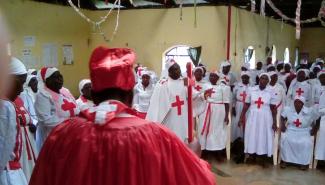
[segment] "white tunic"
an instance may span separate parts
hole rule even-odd
[[[230,72],[226,75],[222,73],[221,74],[220,79],[224,79],[225,80],[227,85],[232,86],[234,86],[237,80],[235,74],[231,72]]]
[[[280,145],[281,157],[283,161],[303,165],[307,165],[311,162],[312,158],[313,142],[310,133],[312,123],[317,117],[316,109],[312,108],[304,107],[298,115],[294,107],[285,107],[281,115],[283,117],[287,119],[288,123],[287,128],[285,132],[281,134],[281,143]]]
[[[232,127],[231,125],[232,130],[231,135],[231,140],[232,142],[236,140],[238,138],[243,138],[243,127],[241,126],[239,127],[238,125],[245,101],[247,96],[249,85],[245,85],[241,82],[237,84],[236,85],[233,90],[233,105],[235,108],[236,112],[236,116],[233,116],[232,123]]]
[[[225,115],[226,117],[225,104],[230,103],[229,96],[230,92],[230,87],[222,83],[218,85],[209,85],[208,89],[212,88],[213,92],[210,97],[207,98],[208,105],[202,117],[203,121],[200,121],[199,130],[198,128],[199,141],[201,145],[201,149],[204,150],[214,151],[223,149],[226,147],[227,137],[227,125],[224,121]]]
[[[17,125],[16,124],[16,112],[14,106],[11,102],[3,100],[0,100],[0,152],[0,172],[4,169],[7,163],[10,159],[10,155],[12,152],[14,148],[16,137],[17,130],[16,129]]]
[[[30,88],[26,88],[20,95],[20,97],[23,101],[24,102],[24,106],[27,110],[29,112],[30,116],[32,119],[33,124],[36,126],[38,121],[37,114],[36,116],[35,106],[34,106],[36,94],[32,92]]]
[[[92,108],[95,104],[94,105],[93,101],[87,99],[83,96],[81,95],[76,101],[76,103],[80,111],[83,111],[90,108],[91,106]]]
[[[149,108],[147,114],[146,119],[151,121],[161,123],[163,124],[172,131],[184,142],[188,136],[188,109],[187,92],[187,88],[184,84],[184,80],[182,79],[174,80],[169,78],[167,79],[163,79],[156,85],[152,96],[150,102]],[[203,98],[196,93],[198,92],[193,92],[193,107],[195,107],[195,98],[200,102],[204,101],[199,99]],[[197,115],[193,114],[193,118]]]
[[[305,106],[309,107],[312,106],[312,87],[308,82],[308,81],[299,82],[295,80],[295,81],[292,82],[289,88],[287,95],[287,106],[293,106],[293,101],[296,96],[302,96],[304,97],[306,101]]]
[[[320,127],[318,133],[317,133],[318,135],[316,143],[315,154],[315,159],[320,160],[325,160],[325,86],[322,86],[320,95],[319,108],[319,113],[321,117]]]
[[[253,70],[250,72],[251,76],[250,74],[250,79],[252,82],[252,84],[256,85],[256,77],[257,77],[262,73],[265,71],[263,69],[259,70],[255,70],[257,69]]]
[[[39,92],[36,97],[35,106],[36,112],[39,120],[38,125],[36,136],[36,143],[38,151],[40,151],[41,147],[49,134],[53,128],[63,121],[68,118],[79,114],[79,110],[76,104],[75,100],[62,94],[58,94],[52,91],[45,87]]]
[[[152,95],[154,90],[154,86],[150,84],[147,88],[144,88],[142,84],[143,83],[138,83],[134,88],[134,96],[132,106],[135,110],[141,113],[147,113],[149,107],[150,101]]]
[[[274,133],[272,129],[273,120],[271,111],[270,106],[271,104],[276,105],[277,103],[274,98],[274,94],[273,90],[268,87],[261,91],[258,85],[253,87],[249,88],[248,95],[246,99],[246,103],[250,103],[248,115],[246,121],[244,142],[245,144],[245,148],[244,152],[249,154],[266,155],[271,156],[273,153],[273,141]]]

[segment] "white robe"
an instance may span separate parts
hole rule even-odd
[[[188,137],[188,109],[187,92],[187,88],[184,84],[184,80],[182,78],[175,80],[169,78],[160,80],[158,84],[156,84],[153,94],[151,98],[150,103],[147,114],[146,119],[155,122],[161,123],[172,131],[184,142]],[[193,92],[193,99],[200,99],[197,92]],[[194,113],[193,117],[197,116]],[[195,103],[193,100],[193,104]]]
[[[257,85],[256,84],[256,77],[257,77],[262,73],[265,71],[263,69],[259,70],[255,70],[257,69],[253,70],[250,72],[250,79],[252,82],[253,86]]]
[[[316,142],[315,155],[315,159],[318,160],[325,160],[325,86],[322,86],[321,91],[320,99],[319,104],[319,114],[321,117],[320,127],[318,133],[317,132],[318,136]]]
[[[270,107],[271,104],[275,105],[278,103],[274,98],[274,93],[271,88],[267,87],[263,90],[260,90],[258,85],[253,87],[250,87],[248,91],[248,95],[246,99],[246,103],[250,103],[249,111],[247,117],[245,127],[245,135],[244,139],[245,147],[244,152],[249,154],[266,155],[271,156],[273,153],[273,144],[274,132],[272,129],[273,122],[272,113]],[[260,109],[257,103],[260,98],[263,103],[264,104],[260,104]]]
[[[231,92],[230,87],[222,83],[218,85],[209,85],[208,89],[212,88],[214,92],[211,95],[211,97],[208,97],[207,100],[208,105],[205,110],[204,115],[200,117],[201,119],[198,131],[199,141],[201,145],[201,150],[207,150],[211,151],[222,150],[226,147],[227,137],[227,125],[224,121],[225,115],[226,117],[225,105],[230,103],[229,95]]]
[[[281,134],[281,141],[280,148],[281,154],[281,159],[286,162],[298,164],[303,165],[309,165],[312,159],[313,141],[310,134],[311,126],[313,121],[317,118],[317,114],[315,109],[313,108],[304,107],[299,114],[295,111],[294,107],[285,107],[281,115],[282,117],[287,118],[288,122],[287,128],[285,132]]]
[[[14,148],[16,137],[17,132],[16,127],[17,127],[16,122],[16,112],[14,106],[11,102],[3,100],[0,100],[0,152],[0,173],[4,169],[7,163],[10,159],[10,156]]]
[[[81,95],[76,101],[76,103],[80,111],[83,111],[90,108],[90,107],[94,107],[95,103],[94,105],[93,101],[89,100],[85,98]]]
[[[132,106],[135,110],[141,113],[147,113],[149,107],[150,101],[152,95],[154,90],[154,87],[151,83],[145,90],[141,82],[134,87],[134,96]]]
[[[36,127],[38,120],[35,109],[35,100],[36,94],[32,92],[30,88],[26,88],[20,95],[20,97],[23,101],[24,102],[24,106],[27,110],[29,113],[32,120],[33,123]]]
[[[296,95],[300,95],[304,97],[306,101],[305,106],[309,107],[313,105],[312,96],[312,87],[308,82],[308,81],[299,82],[295,80],[291,83],[291,84],[288,91],[287,96],[287,102],[286,106],[293,106],[294,99]]]
[[[39,120],[36,135],[36,140],[37,150],[40,151],[43,144],[49,134],[53,128],[70,117],[73,112],[73,116],[79,114],[79,109],[76,104],[75,100],[62,94],[58,94],[46,88],[45,88],[39,92],[36,97],[35,106],[37,115]],[[62,106],[65,105],[64,100],[75,105],[74,109],[69,110],[63,110]]]
[[[233,116],[231,130],[231,140],[232,142],[236,140],[238,138],[243,138],[243,127],[241,126],[239,127],[238,125],[243,108],[244,104],[245,104],[245,100],[247,96],[249,85],[245,85],[241,82],[237,84],[236,85],[233,90],[233,107],[235,107],[236,112],[236,116]],[[246,97],[245,95],[246,93]]]
[[[221,72],[221,74],[220,79],[224,79],[225,80],[227,85],[232,86],[230,87],[234,86],[237,80],[237,79],[234,73],[230,71],[227,75],[226,75]]]

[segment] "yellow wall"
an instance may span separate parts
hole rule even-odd
[[[302,37],[300,43],[300,51],[302,52],[309,53],[309,59],[310,61],[314,61],[316,58],[320,57],[324,59],[325,59],[325,29],[324,27],[322,28],[307,28],[302,30]]]
[[[91,44],[92,48],[102,44],[114,47],[120,47],[127,46],[134,48],[138,56],[138,62],[143,64],[160,72],[163,52],[172,46],[181,44],[193,46],[202,45],[203,49],[202,56],[203,63],[207,64],[209,68],[215,69],[219,67],[220,61],[226,58],[226,42],[227,20],[227,7],[210,7],[198,7],[198,21],[197,28],[194,27],[194,8],[183,8],[183,21],[179,20],[180,9],[156,9],[134,10],[121,11],[119,28],[115,39],[110,43],[105,43],[101,37],[97,35],[92,35],[91,40]],[[243,49],[251,45],[256,49],[256,58],[265,60],[265,48],[267,45],[267,30],[269,33],[269,37],[268,46],[276,45],[278,54],[278,59],[283,59],[284,48],[289,47],[290,53],[294,53],[294,50],[297,45],[295,38],[295,31],[294,27],[265,17],[232,7],[232,22],[231,45],[231,58],[234,62],[234,68],[238,71],[243,60]],[[104,25],[104,29],[107,35],[111,35],[114,25],[115,15],[108,20],[108,24]],[[96,17],[103,16],[104,12],[94,12],[91,16]],[[235,35],[236,22],[237,24],[237,30]],[[269,25],[266,21],[269,20]]]
[[[22,50],[26,48],[31,49],[32,53],[36,58],[38,62],[38,68],[41,67],[42,47],[44,43],[53,43],[57,45],[58,52],[59,70],[63,73],[66,87],[70,89],[73,94],[77,95],[79,94],[77,85],[82,77],[83,78],[88,77],[88,62],[90,51],[88,47],[88,39],[90,31],[89,25],[74,12],[71,8],[67,7],[51,5],[49,4],[18,0],[0,0],[0,8],[3,14],[6,18],[11,32],[11,41],[12,55],[22,59]],[[72,44],[75,58],[74,61],[74,65],[63,65],[62,44]],[[36,36],[36,42],[34,47],[24,47],[24,36],[30,36],[28,35]]]
[[[94,34],[92,28],[87,22],[74,12],[73,8],[22,0],[0,0],[0,7],[7,18],[12,35],[12,49],[13,55],[20,57],[24,48],[23,37],[29,35],[36,36],[36,46],[31,48],[33,54],[41,61],[43,43],[55,43],[58,47],[59,68],[65,77],[65,84],[77,97],[78,93],[77,86],[80,79],[88,76],[88,60],[91,52],[97,45],[106,45],[112,47],[129,47],[135,49],[138,57],[138,62],[147,66],[159,73],[161,71],[162,55],[170,47],[181,44],[192,46],[203,45],[202,60],[211,69],[217,69],[221,60],[226,59],[227,7],[218,6],[198,7],[197,28],[194,27],[194,8],[183,8],[183,20],[179,21],[180,9],[153,9],[125,10],[121,11],[118,30],[117,34],[112,42],[106,43],[100,35]],[[284,48],[289,46],[291,55],[297,45],[294,27],[279,22],[265,17],[232,7],[231,59],[234,63],[235,70],[239,70],[243,57],[243,50],[251,44],[256,50],[256,58],[265,60],[265,46],[276,45],[279,59],[283,59]],[[62,65],[62,44],[73,44],[75,64],[71,66]],[[114,12],[102,27],[108,37],[112,34],[115,23],[116,12]],[[108,11],[83,11],[89,16],[97,20]]]

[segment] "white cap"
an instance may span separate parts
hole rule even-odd
[[[11,61],[9,64],[9,74],[18,75],[28,74],[27,73],[27,71],[25,65],[18,59],[14,57],[13,58],[12,56]]]

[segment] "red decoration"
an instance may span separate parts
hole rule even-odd
[[[256,103],[259,110],[261,107],[262,104],[263,106],[264,102],[263,102],[261,97],[260,96],[256,102],[255,100],[255,105]]]
[[[304,92],[300,87],[297,91],[296,89],[296,93],[299,95],[297,96],[301,96]]]
[[[293,122],[296,126],[296,127],[300,127],[302,123],[301,123],[299,119],[297,119],[297,120]]]
[[[172,102],[172,107],[177,107],[177,114],[179,115],[183,114],[182,113],[181,109],[182,110],[181,108],[183,104],[184,106],[184,101],[179,99],[181,98],[177,95],[176,98],[176,100],[173,104]]]
[[[70,117],[74,116],[75,114],[74,115],[74,110],[76,107],[76,105],[74,103],[70,102],[65,99],[63,99],[63,103],[61,107],[63,109],[61,110],[68,111],[69,111],[70,115]]]

